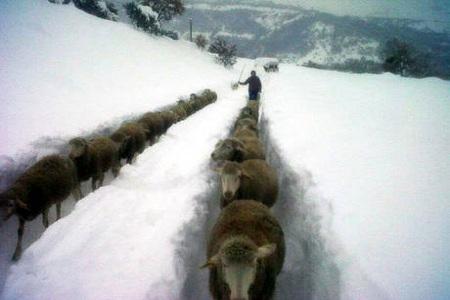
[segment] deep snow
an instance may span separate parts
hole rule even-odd
[[[450,260],[448,256],[450,252],[450,188],[448,184],[450,177],[450,83],[437,79],[406,79],[391,75],[356,75],[314,70],[282,64],[280,73],[272,76],[266,83],[262,109],[267,120],[272,142],[287,165],[305,181],[311,181],[309,191],[321,219],[322,233],[331,249],[338,254],[337,261],[342,274],[342,295],[344,299],[448,299],[450,295]]]
[[[8,126],[0,126],[0,157],[8,156],[14,159],[36,146],[30,144],[46,137],[69,137],[92,131],[105,123],[112,125],[131,115],[153,110],[162,106],[175,103],[178,98],[205,88],[217,89],[223,86],[223,81],[231,82],[233,73],[213,63],[213,59],[187,42],[177,42],[164,38],[155,38],[135,30],[128,25],[105,20],[91,16],[69,5],[53,5],[44,0],[1,0],[0,5],[0,55],[1,59],[0,76],[1,103],[0,118]]]
[[[66,217],[55,223],[38,239],[43,230],[40,220],[33,221],[26,230],[27,245],[36,240],[24,253],[23,258],[6,272],[6,261],[12,253],[16,235],[13,222],[0,227],[0,290],[6,274],[8,278],[0,299],[207,299],[207,272],[196,269],[204,257],[206,235],[218,212],[216,177],[209,170],[209,156],[217,139],[227,135],[239,109],[244,105],[245,87],[233,92],[228,87],[246,62],[244,77],[255,66],[242,59],[232,72],[213,64],[211,57],[186,43],[152,38],[125,25],[99,19],[68,6],[51,5],[45,1],[0,1],[0,80],[2,112],[0,167],[17,168],[27,155],[41,155],[53,151],[69,137],[115,126],[126,117],[174,103],[178,97],[207,87],[218,91],[219,101],[171,128],[157,145],[147,148],[134,165],[124,167],[120,177],[83,199],[73,208],[73,202],[66,203]],[[277,298],[342,299],[449,299],[450,207],[448,182],[450,178],[450,84],[437,79],[407,79],[389,75],[355,75],[282,65],[278,74],[262,75],[263,86],[261,131],[268,151],[268,160],[280,174],[280,198],[273,211],[283,224],[288,245],[286,263],[278,281]]]

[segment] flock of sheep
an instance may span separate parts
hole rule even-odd
[[[214,299],[244,300],[265,300],[272,299],[275,289],[276,278],[282,268],[285,255],[284,233],[277,219],[271,214],[270,209],[277,200],[278,190],[278,182],[276,173],[265,160],[265,150],[259,138],[258,127],[258,101],[249,101],[248,105],[242,110],[234,128],[232,136],[218,142],[210,158],[218,163],[216,170],[220,177],[221,185],[220,205],[222,210],[209,236],[207,251],[207,261],[203,267],[209,267],[209,289]]]
[[[91,180],[93,190],[101,186],[106,172],[111,170],[114,176],[118,176],[121,166],[121,162],[123,158],[128,163],[132,163],[135,157],[143,151],[147,144],[152,145],[160,135],[164,134],[170,126],[184,119],[206,106],[216,101],[218,95],[210,90],[205,90],[200,95],[192,94],[189,100],[180,100],[177,104],[162,111],[145,113],[138,119],[124,123],[111,136],[100,136],[88,140],[82,137],[75,138],[69,141],[70,151],[68,157],[60,155],[50,155],[41,159],[22,174],[7,190],[0,194],[0,208],[6,213],[5,220],[16,214],[19,220],[18,237],[16,248],[12,259],[16,261],[20,258],[22,251],[22,240],[25,222],[35,219],[38,215],[42,213],[44,226],[49,227],[48,212],[51,205],[56,204],[57,220],[61,215],[61,203],[72,193],[75,199],[79,200],[83,197],[80,187],[81,182]]]

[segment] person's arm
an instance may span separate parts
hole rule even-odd
[[[240,82],[239,80],[239,84],[243,85],[247,85],[249,83],[249,79],[248,79],[244,82]]]
[[[258,79],[258,92],[261,93],[262,91],[262,84],[259,78]]]

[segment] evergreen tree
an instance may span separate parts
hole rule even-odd
[[[88,13],[104,19],[110,20],[117,21],[118,19],[117,11],[112,3],[108,3],[103,0],[73,0],[74,5],[78,8]]]
[[[218,62],[222,64],[226,67],[230,67],[236,63],[236,52],[237,50],[236,45],[230,43],[225,40],[224,38],[220,37],[216,37],[211,44],[208,50],[208,51],[217,55],[216,59],[217,59]]]
[[[131,21],[137,28],[141,29],[146,32],[153,34],[160,34],[160,24],[158,20],[158,14],[153,11],[151,7],[139,3],[143,2],[130,2],[124,5],[126,12],[129,17]]]
[[[158,16],[157,18],[158,22],[165,21],[170,21],[175,15],[180,15],[184,12],[185,8],[182,0],[141,0],[140,3],[142,5],[151,7],[151,8]]]
[[[393,39],[386,42],[386,44],[382,52],[383,62],[383,70],[389,72],[403,76],[407,76],[424,77],[430,74],[429,60],[428,56],[418,51],[410,45],[397,39]]]
[[[217,59],[218,63],[222,64],[226,67],[230,67],[234,65],[236,62],[236,56],[237,48],[235,44],[228,43],[226,40],[221,37],[216,37],[209,47],[208,51],[212,53],[217,54],[216,61]]]

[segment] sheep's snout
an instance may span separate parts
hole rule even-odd
[[[225,191],[224,194],[224,198],[228,200],[229,200],[233,197],[233,193],[230,191]]]

